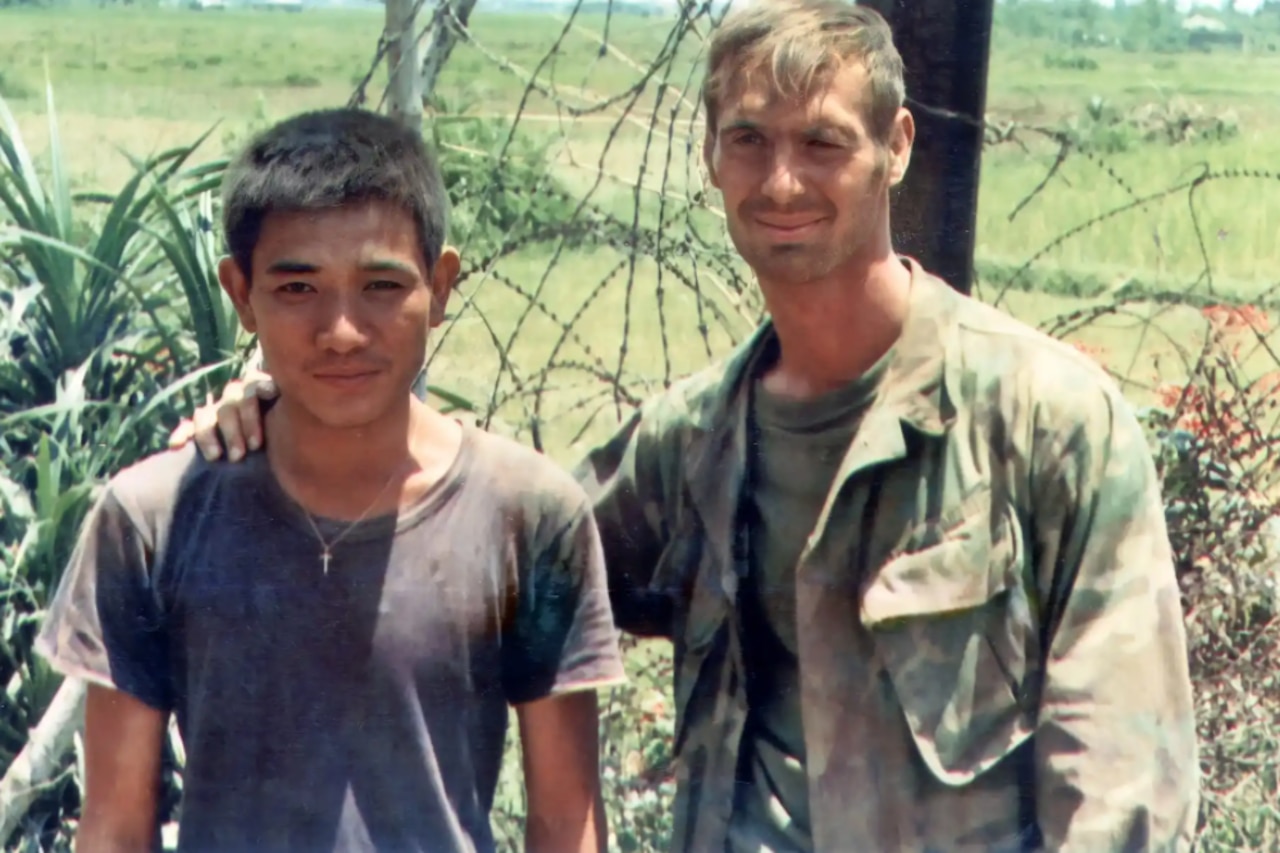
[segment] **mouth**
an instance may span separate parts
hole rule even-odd
[[[377,370],[369,369],[356,371],[329,371],[313,373],[313,377],[320,382],[338,388],[353,388],[366,384],[374,379],[381,373]]]
[[[802,219],[757,219],[757,224],[767,232],[780,237],[794,237],[803,235],[815,230],[825,220],[821,217],[817,218],[810,217]]]

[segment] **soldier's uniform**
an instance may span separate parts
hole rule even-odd
[[[791,575],[806,817],[812,848],[821,851],[1188,850],[1198,807],[1198,766],[1185,634],[1157,476],[1142,429],[1109,376],[1076,350],[966,297],[910,262],[913,292],[904,331],[888,357],[875,397],[855,428]],[[643,406],[612,440],[587,456],[577,474],[592,495],[605,546],[615,618],[625,630],[675,641],[678,781],[673,850],[684,853],[726,850],[750,705],[746,686],[752,628],[745,632],[739,593],[751,578],[753,525],[744,521],[751,483],[750,400],[760,361],[777,340],[767,323],[725,362],[692,376]]]

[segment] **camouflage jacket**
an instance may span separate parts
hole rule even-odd
[[[877,399],[847,452],[795,570],[802,714],[814,849],[821,851],[1189,850],[1197,814],[1199,775],[1185,633],[1157,476],[1142,429],[1111,379],[1085,355],[953,290],[914,263],[908,319]],[[746,712],[740,620],[734,603],[747,563],[739,513],[747,461],[744,439],[752,363],[773,331],[767,323],[727,361],[691,377],[641,407],[613,438],[587,456],[577,474],[593,496],[606,550],[615,616],[623,630],[674,641],[677,790],[672,850],[682,853],[722,852]]]

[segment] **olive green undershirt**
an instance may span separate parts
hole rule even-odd
[[[753,389],[751,413],[755,446],[750,447],[753,487],[743,506],[749,533],[749,573],[741,599],[749,713],[743,738],[737,791],[727,847],[728,853],[787,853],[812,850],[798,673],[795,586],[795,567],[843,458],[891,360],[888,353],[857,381],[816,398],[798,401],[769,394],[757,380]]]

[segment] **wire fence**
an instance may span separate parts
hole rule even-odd
[[[1280,747],[1280,685],[1267,662],[1280,648],[1277,638],[1277,410],[1280,370],[1274,319],[1280,279],[1222,273],[1222,242],[1232,229],[1259,234],[1248,204],[1208,211],[1204,197],[1225,187],[1241,200],[1280,199],[1280,173],[1249,162],[1215,161],[1216,145],[1239,130],[1234,120],[1171,101],[1126,112],[1094,100],[1076,120],[1056,124],[990,114],[984,118],[984,172],[1017,167],[1022,183],[1000,198],[984,194],[974,295],[1097,357],[1122,386],[1149,428],[1162,474],[1191,635],[1205,775],[1203,849],[1274,849],[1280,842],[1280,786],[1275,757]],[[477,414],[570,463],[641,400],[731,350],[762,318],[762,300],[725,234],[723,209],[706,184],[702,164],[701,66],[706,39],[724,11],[686,1],[660,17],[624,16],[579,2],[561,15],[547,42],[525,46],[524,60],[505,54],[510,39],[488,40],[447,2],[436,6],[429,27],[449,27],[459,40],[450,62],[465,62],[465,75],[509,82],[515,94],[494,106],[477,99],[469,111],[433,95],[428,116],[439,146],[474,182],[456,196],[469,226],[460,240],[465,264],[462,305],[434,341],[432,375],[476,402]],[[613,831],[622,850],[661,850],[670,788],[670,661],[664,648],[634,643],[629,651],[633,684],[610,697],[601,723]],[[1022,242],[1021,255],[987,250],[983,228],[1015,228],[1036,214],[1046,220],[1038,241]],[[1179,172],[1161,173],[1120,152],[1130,145],[1195,151],[1195,163]],[[1092,249],[1118,237],[1146,245],[1149,262],[1092,264]],[[511,846],[518,846],[519,791],[512,787],[498,808]],[[503,230],[480,227],[494,210],[512,211]],[[465,89],[447,66],[439,80]]]
[[[1091,354],[1115,377],[1147,427],[1161,474],[1191,643],[1204,776],[1201,850],[1280,850],[1280,679],[1272,665],[1280,649],[1280,430],[1279,279],[1270,267],[1280,175],[1233,143],[1242,131],[1239,119],[1172,98],[1126,107],[1095,98],[1060,117],[997,107],[981,119],[985,142],[974,295]],[[731,351],[764,317],[761,295],[727,237],[724,209],[704,178],[700,86],[706,41],[726,7],[683,0],[660,14],[641,14],[616,2],[577,2],[547,16],[499,25],[471,18],[474,0],[414,0],[424,42],[427,124],[454,201],[452,237],[465,259],[461,287],[430,347],[429,378],[440,399],[570,465],[641,401]],[[602,697],[602,770],[614,850],[662,851],[670,830],[673,718],[670,653],[665,645],[626,640],[630,683]],[[495,830],[503,849],[520,849],[524,804],[514,735],[495,807]],[[383,109],[388,97],[373,82],[384,78],[397,33],[383,33],[349,101]],[[956,122],[977,120],[913,102]]]

